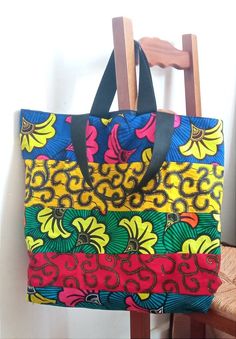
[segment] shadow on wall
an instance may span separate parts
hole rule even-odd
[[[53,65],[51,77],[50,76],[51,81],[48,92],[48,102],[52,107],[52,111],[58,112],[62,112],[62,110],[68,111],[70,109],[70,105],[74,94],[74,90],[76,82],[78,75],[78,71],[73,63],[69,63],[67,64],[61,55],[57,55],[54,60],[52,65]]]
[[[50,306],[42,305],[34,305],[26,301],[27,271],[28,258],[24,238],[24,210],[23,206],[24,196],[24,164],[21,158],[19,140],[19,112],[14,112],[14,145],[12,150],[9,150],[12,155],[11,162],[8,171],[8,178],[5,184],[3,211],[1,223],[1,245],[0,249],[1,265],[1,286],[0,290],[1,310],[1,338],[7,339],[10,338],[50,338],[66,338],[68,332],[67,325],[67,321],[58,321],[59,316],[66,320],[67,314],[65,309],[56,308],[55,312],[50,312]],[[44,312],[41,311],[43,306]]]
[[[82,60],[83,61],[75,60],[65,60],[62,55],[58,54],[53,61],[53,66],[50,79],[51,79],[48,90],[48,97],[47,99],[49,107],[51,107],[50,111],[56,112],[67,113],[73,111],[77,113],[86,110],[82,113],[87,113],[91,107],[98,86],[107,62],[108,60],[109,54],[98,59],[94,59],[95,62]],[[90,93],[94,93],[92,97]],[[95,77],[96,74],[99,77]]]
[[[234,116],[232,120],[233,124],[228,128],[231,129],[232,127],[232,132],[231,139],[226,147],[225,152],[227,156],[228,161],[225,165],[224,184],[224,194],[222,210],[222,239],[230,244],[236,245],[236,224],[235,226],[236,218],[236,174],[235,176],[236,170],[236,154],[235,150],[236,140],[236,133],[233,131],[236,126],[236,99],[235,101]]]
[[[65,60],[62,55],[58,54],[53,61],[53,65],[48,92],[48,103],[51,111],[56,112],[61,112],[65,113],[74,112],[88,113],[92,105],[98,87],[110,55],[109,52],[100,57],[99,59],[95,58],[94,61],[88,60],[81,60],[81,62],[77,60]],[[157,107],[162,108],[171,109],[172,86],[173,74],[173,69],[169,68],[163,69],[159,67],[154,67],[150,70],[152,71],[153,79],[157,102]],[[112,105],[110,111],[115,111],[118,109],[117,98],[115,95],[115,99]],[[139,66],[137,66],[137,79],[139,74],[138,70]],[[182,98],[184,104],[184,95]]]
[[[157,109],[171,109],[172,85],[173,75],[173,69],[171,68],[167,68],[163,69],[157,66],[151,68],[152,77],[155,93],[157,105]]]

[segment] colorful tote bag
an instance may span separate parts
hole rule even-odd
[[[210,307],[214,294],[221,283],[218,275],[220,263],[220,214],[222,198],[224,158],[222,121],[213,118],[193,117],[158,112],[148,62],[138,43],[134,45],[140,61],[140,73],[138,103],[138,111],[126,110],[108,113],[116,91],[114,54],[110,59],[97,92],[90,114],[73,115],[51,113],[22,109],[20,138],[25,167],[25,238],[29,256],[27,300],[33,303],[71,307],[113,310],[123,310],[158,313],[179,312],[206,312]]]

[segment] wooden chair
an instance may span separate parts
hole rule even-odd
[[[195,35],[188,34],[182,36],[183,50],[177,49],[168,42],[155,38],[144,38],[140,39],[141,45],[148,59],[150,66],[159,66],[163,68],[171,66],[177,69],[184,71],[186,114],[193,116],[201,116],[200,84],[199,79],[197,40]],[[136,109],[136,99],[137,95],[133,35],[132,24],[130,20],[126,18],[121,17],[113,19],[113,34],[115,58],[118,102],[119,109]],[[191,323],[191,338],[204,338],[205,333],[204,324],[209,324],[225,331],[230,334],[235,333],[235,320],[230,319],[224,314],[217,312],[216,307],[206,314],[195,313],[190,315]],[[150,338],[150,315],[135,312],[131,312],[130,321],[131,319],[130,333],[132,339],[146,339]],[[170,331],[170,337],[173,335]]]

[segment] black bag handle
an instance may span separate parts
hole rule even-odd
[[[135,47],[135,53],[139,58],[139,86],[138,95],[137,112],[151,112],[157,110],[155,95],[152,80],[151,74],[148,61],[145,54],[142,49],[140,45],[137,41],[134,41]],[[116,84],[115,62],[114,57],[114,50],[111,55],[98,88],[92,107],[90,113],[91,114],[96,116],[100,116],[109,111],[115,95],[117,89]]]
[[[156,126],[152,158],[143,177],[140,182],[127,192],[127,196],[139,191],[144,186],[158,173],[166,157],[170,144],[173,132],[174,119],[174,115],[157,111],[155,97],[150,70],[148,62],[144,53],[138,43],[135,43],[135,48],[139,50],[140,64],[139,91],[138,102],[138,112],[152,112],[156,114]],[[81,172],[87,184],[92,188],[94,188],[88,165],[86,146],[86,129],[89,117],[89,114],[85,114],[81,115],[72,115],[71,130],[71,136],[74,149]],[[98,116],[104,116],[104,113],[109,111],[112,102],[116,91],[116,82],[114,56],[114,52],[113,52],[108,63],[97,92],[90,114]],[[104,199],[115,201],[116,200],[120,200],[120,197],[115,197],[115,193],[113,197],[108,197],[96,192],[96,195],[100,196]]]

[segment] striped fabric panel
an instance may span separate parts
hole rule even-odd
[[[177,253],[164,255],[134,254],[121,254],[117,255],[97,254],[73,253],[64,254],[52,253],[29,253],[28,285],[37,287],[50,286],[73,287],[84,289],[94,289],[110,291],[122,291],[132,293],[155,293],[172,292],[181,294],[200,295],[210,295],[214,293],[222,282],[218,276],[220,261],[220,256],[211,254],[179,254]]]
[[[36,253],[40,252],[75,253],[75,252],[116,254],[123,253],[158,254],[177,253],[203,253],[220,254],[220,218],[219,214],[202,213],[165,213],[149,210],[136,212],[132,211],[128,212],[109,212],[106,214],[102,214],[97,210],[78,210],[71,208],[55,208],[43,207],[39,205],[26,208],[25,213],[25,237],[28,250]]]
[[[155,113],[147,113],[140,115],[133,111],[125,111],[111,115],[106,119],[90,116],[87,131],[87,151],[88,161],[99,163],[128,163],[144,161],[153,146],[156,121]],[[67,114],[54,114],[37,111],[25,110],[21,110],[21,136],[22,154],[24,159],[50,159],[70,161],[76,161],[76,157],[74,151],[71,139],[71,116]],[[216,119],[175,115],[174,133],[169,151],[166,157],[166,161],[171,162],[179,162],[202,163],[207,164],[216,163],[220,165],[224,165],[224,149],[222,128],[222,121]]]
[[[167,313],[178,313],[201,312],[207,312],[211,304],[213,297],[211,296],[204,296],[182,295],[174,293],[143,293],[135,294],[124,292],[111,292],[92,289],[83,290],[79,288],[67,287],[45,286],[47,287],[35,287],[29,286],[27,290],[27,300],[32,303],[68,307],[73,307],[106,310],[122,310],[144,312],[156,314]]]
[[[143,163],[121,164],[101,164],[89,163],[91,174],[94,181],[95,190],[92,190],[85,182],[79,168],[76,162],[69,162],[49,160],[26,160],[26,187],[25,206],[29,207],[35,204],[41,204],[45,206],[62,207],[72,207],[78,209],[99,209],[101,213],[106,213],[109,211],[123,211],[152,209],[165,212],[209,212],[219,213],[221,208],[223,189],[223,175],[224,171],[222,166],[208,165],[203,164],[177,163],[170,162],[163,165],[159,174],[144,187],[142,188],[141,193],[136,193],[127,197],[127,192],[131,191],[135,180],[141,180],[146,168]]]

